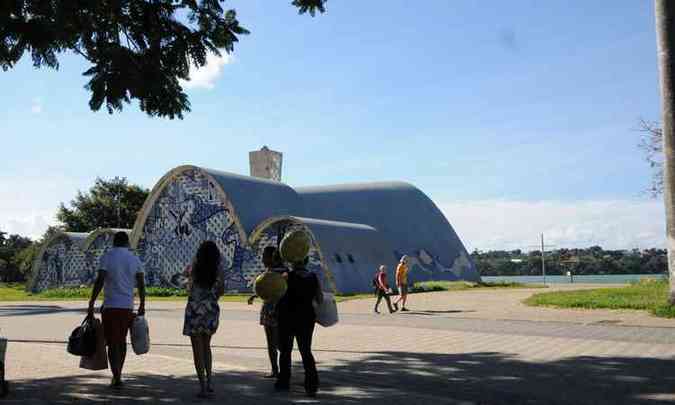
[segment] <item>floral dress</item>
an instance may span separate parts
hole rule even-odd
[[[216,293],[217,283],[212,288],[203,288],[193,284],[190,293],[185,311],[183,335],[188,336],[192,336],[201,334],[212,335],[218,330],[220,310],[218,303],[218,294]]]
[[[271,302],[264,302],[261,309],[260,316],[260,325],[264,326],[273,327],[278,327],[276,308],[276,304]]]

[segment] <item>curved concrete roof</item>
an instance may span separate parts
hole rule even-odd
[[[390,255],[394,256],[394,249],[401,254],[416,254],[421,247],[439,260],[444,266],[452,266],[453,262],[463,253],[467,253],[461,241],[448,221],[431,199],[413,185],[403,182],[380,182],[374,183],[346,184],[329,186],[296,188],[296,190],[302,199],[305,215],[316,218],[325,218],[331,220],[367,224],[377,229],[393,249]]]
[[[388,265],[392,272],[397,259],[393,256],[393,249],[376,229],[369,225],[294,216],[280,216],[264,220],[250,235],[249,244],[254,245],[262,232],[269,227],[281,222],[291,222],[305,225],[310,231],[318,246],[329,276],[334,284],[334,288],[343,293],[362,291],[364,286],[368,286],[375,270],[382,264]]]
[[[53,234],[42,246],[48,246],[52,244],[61,238],[66,238],[73,242],[78,248],[83,249],[85,245],[87,238],[90,234],[89,232],[62,232],[60,231]]]
[[[132,231],[128,229],[106,228],[98,228],[87,235],[82,245],[82,250],[87,250],[89,247],[99,236],[107,234],[111,234],[113,235],[118,232],[124,232],[130,235]]]
[[[329,268],[344,267],[345,271],[329,271],[335,276],[337,285],[352,285],[357,280],[345,279],[343,283],[338,277],[369,278],[380,263],[393,267],[398,260],[397,256],[405,254],[421,258],[432,271],[444,273],[443,277],[460,277],[472,280],[480,279],[461,241],[448,221],[431,199],[413,185],[403,182],[388,182],[345,184],[328,186],[292,188],[284,183],[193,166],[180,166],[167,173],[153,189],[136,221],[132,237],[132,247],[136,247],[148,214],[164,189],[173,179],[188,170],[198,170],[205,174],[227,205],[234,217],[242,239],[251,242],[266,225],[285,218],[305,223],[315,235]],[[354,263],[346,256],[351,254]],[[359,284],[362,291],[364,279]],[[459,274],[453,269],[461,269]],[[336,254],[342,257],[337,261]]]
[[[217,185],[216,190],[224,201],[228,202],[228,208],[235,218],[242,239],[247,239],[249,235],[259,223],[272,216],[290,215],[299,211],[301,204],[299,197],[293,189],[285,184],[269,180],[236,174],[189,165],[183,165],[173,169],[163,176],[151,191],[136,219],[130,239],[132,248],[136,248],[148,215],[155,202],[167,185],[176,177],[190,170],[197,170],[203,172],[209,180]]]
[[[384,236],[376,229],[368,225],[325,220],[310,218],[298,218],[311,229],[321,247],[324,257],[333,277],[338,290],[343,293],[359,292],[364,290],[364,286],[369,286],[375,270],[381,265],[387,265],[390,272],[393,272],[396,260],[393,254],[393,249]]]
[[[283,183],[265,179],[241,175],[210,169],[203,168],[220,186],[235,208],[238,217],[247,235],[250,235],[258,224],[271,217],[293,215],[297,215],[301,209],[301,202],[297,193],[289,186]]]

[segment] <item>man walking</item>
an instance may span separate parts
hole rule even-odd
[[[375,313],[379,313],[378,307],[383,297],[387,304],[390,314],[396,311],[392,306],[389,295],[390,291],[387,281],[386,266],[381,265],[376,273],[375,278],[376,289],[377,295],[377,299],[374,310]]]
[[[126,338],[133,319],[134,297],[134,287],[138,288],[140,301],[137,315],[142,316],[145,312],[145,290],[144,275],[140,261],[129,248],[129,239],[126,232],[117,232],[113,239],[113,247],[100,258],[100,267],[89,304],[88,312],[90,316],[94,316],[94,306],[97,298],[102,289],[105,288],[102,315],[104,332],[106,344],[108,348],[108,357],[113,376],[111,387],[116,388],[122,388],[121,375],[126,355]]]
[[[400,262],[397,267],[395,276],[397,288],[399,293],[399,297],[394,304],[397,309],[400,302],[401,304],[401,311],[409,311],[406,307],[407,298],[408,292],[408,256],[405,255],[401,257]]]

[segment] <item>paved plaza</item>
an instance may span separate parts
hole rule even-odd
[[[197,389],[189,340],[181,335],[184,302],[149,302],[147,315],[151,328],[152,352],[142,356],[129,355],[126,366],[127,386],[121,393],[108,389],[109,372],[92,372],[77,368],[78,359],[65,352],[65,338],[84,316],[85,302],[6,303],[0,306],[0,334],[9,338],[7,373],[13,392],[3,403],[73,403],[92,402],[118,404],[146,401],[150,403],[276,403],[497,404],[580,403],[596,404],[675,403],[675,320],[659,319],[640,311],[566,310],[527,307],[519,302],[537,290],[487,290],[418,294],[411,296],[410,313],[372,314],[373,299],[348,301],[340,304],[341,322],[337,327],[317,329],[314,346],[321,379],[320,397],[310,400],[303,395],[301,363],[294,363],[294,385],[291,393],[274,393],[271,381],[262,378],[268,371],[264,334],[258,323],[259,306],[240,303],[221,303],[221,326],[213,341],[217,392],[213,400],[194,400]],[[556,286],[551,289],[586,288],[590,286]]]

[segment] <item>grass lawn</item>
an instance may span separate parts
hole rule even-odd
[[[63,288],[46,290],[42,292],[35,294],[26,291],[24,283],[0,283],[0,301],[87,301],[91,295],[91,288]],[[148,301],[182,301],[187,300],[187,295],[186,290],[150,287],[146,289]],[[221,298],[221,302],[245,302],[251,294],[228,294]]]
[[[587,290],[550,292],[535,294],[524,301],[527,305],[538,306],[548,306],[561,308],[610,309],[623,309],[646,310],[657,316],[671,318],[675,318],[675,306],[668,305],[669,284],[668,280],[645,280],[622,288],[603,288]]]
[[[463,281],[430,281],[424,282],[415,283],[411,289],[411,293],[415,293],[439,291],[457,291],[481,289],[523,288],[548,288],[544,285],[540,284],[529,284],[514,282],[477,282],[479,283]]]
[[[0,283],[0,301],[87,301],[91,295],[91,287],[77,288],[62,288],[46,290],[35,294],[26,291],[24,283]],[[543,285],[515,283],[502,283],[492,282],[484,283],[433,281],[429,282],[416,283],[411,290],[411,293],[415,293],[439,291],[456,291],[478,289],[511,288],[545,288]],[[148,287],[146,291],[148,301],[182,301],[187,299],[187,292],[183,289]],[[358,299],[374,298],[374,293],[360,293],[356,294],[336,294],[336,302],[341,302]],[[251,294],[227,294],[221,298],[221,302],[245,302]]]
[[[21,283],[0,283],[0,302],[17,301],[87,301],[91,295],[91,288],[63,288],[47,290],[36,294],[29,293],[25,289],[25,284]],[[183,301],[187,300],[187,292],[182,289],[148,287],[146,291],[148,301]],[[246,302],[251,294],[227,294],[220,298],[220,302]],[[373,294],[338,294],[336,297],[337,302],[341,302],[346,301],[373,297]]]

